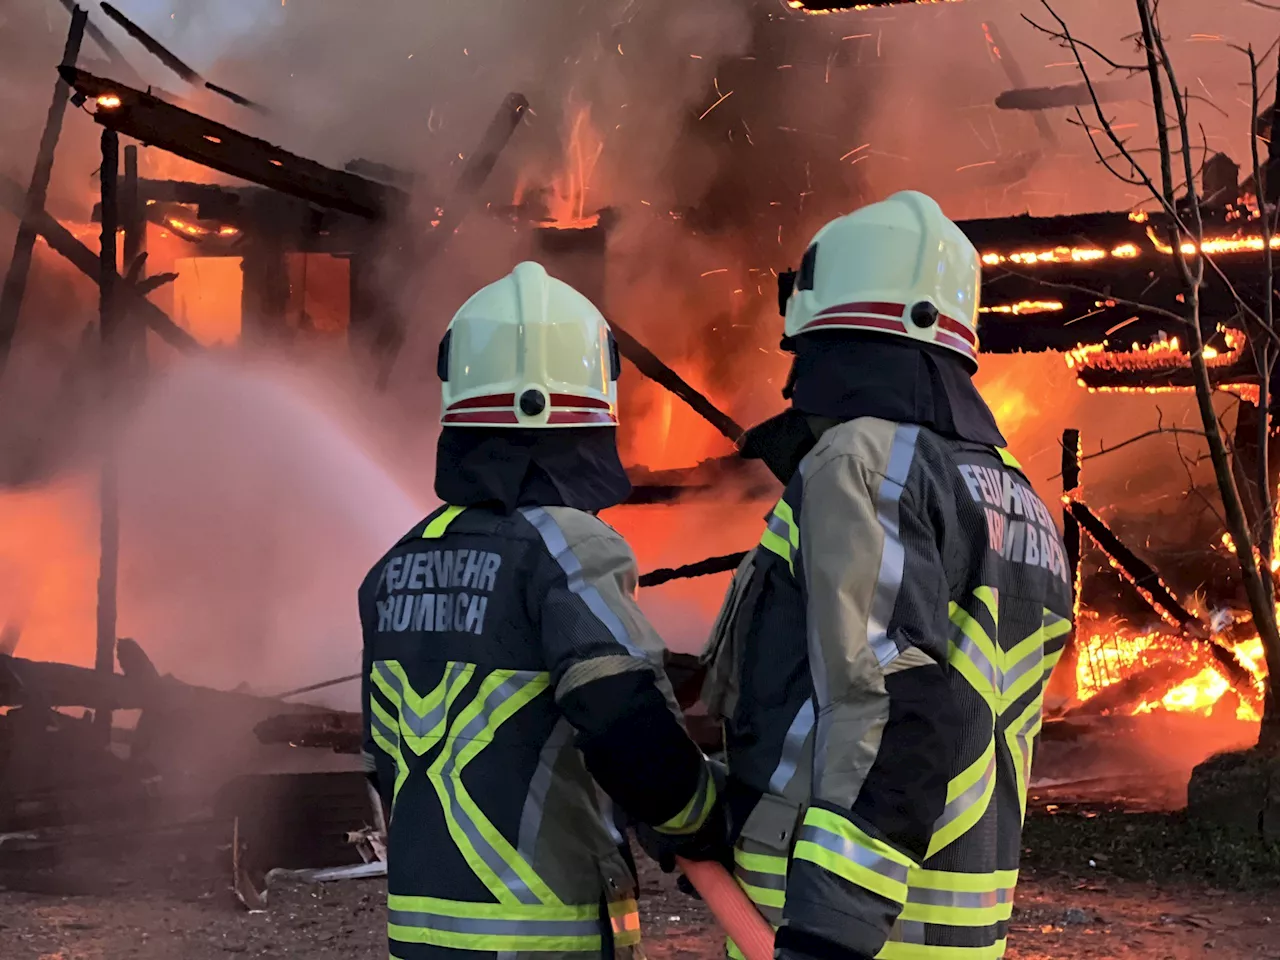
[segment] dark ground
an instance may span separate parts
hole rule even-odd
[[[172,843],[167,848],[118,850],[110,857],[65,856],[55,870],[0,870],[0,959],[19,960],[223,960],[229,956],[325,960],[386,960],[382,881],[348,881],[319,885],[279,882],[272,885],[266,912],[252,915],[236,902],[229,888],[225,851],[212,846],[197,856]],[[1019,891],[1008,956],[1013,960],[1100,960],[1104,958],[1280,960],[1280,889],[1265,872],[1244,878],[1244,889],[1229,890],[1185,875],[1168,887],[1118,876],[1138,876],[1145,868],[1175,876],[1170,859],[1185,839],[1176,821],[1037,815],[1028,829],[1028,842],[1036,845]],[[720,956],[719,937],[702,904],[679,893],[670,880],[645,861],[642,905],[648,955],[655,960],[713,960]],[[1158,850],[1162,834],[1169,834],[1168,854],[1136,858],[1135,849]]]

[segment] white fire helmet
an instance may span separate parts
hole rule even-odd
[[[929,196],[909,190],[833,220],[817,233],[804,255],[785,304],[785,333],[789,337],[825,330],[861,330],[887,334],[936,345],[958,353],[976,370],[978,349],[977,326],[981,278],[980,256],[971,242]]]
[[[551,428],[617,425],[617,380],[621,366],[615,341],[601,312],[575,288],[550,276],[538,262],[522,262],[508,275],[478,291],[457,311],[439,348],[438,372],[442,382],[442,425],[457,427]]]

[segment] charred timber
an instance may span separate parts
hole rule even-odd
[[[1013,89],[1001,93],[995,100],[996,107],[1004,110],[1031,111],[1091,105],[1092,99],[1088,85],[1082,83],[1050,87]],[[1135,99],[1140,96],[1139,89],[1128,82],[1099,82],[1094,85],[1094,90],[1100,102],[1104,103]]]
[[[263,108],[246,98],[227,89],[207,81],[193,69],[120,11],[109,3],[103,1],[100,5],[104,12],[164,65],[190,84],[204,86],[208,89],[238,104],[264,112]]]
[[[56,707],[105,705],[114,710],[141,709],[169,706],[187,709],[216,706],[230,710],[269,710],[275,713],[315,711],[314,707],[284,703],[274,698],[218,690],[184,683],[170,676],[128,676],[116,673],[103,674],[93,669],[62,663],[39,661],[0,655],[0,707],[25,706]]]
[[[119,106],[98,106],[94,121],[120,133],[211,168],[329,208],[375,220],[384,218],[390,212],[408,208],[408,196],[397,188],[328,167],[161,100],[152,95],[66,65],[59,72],[76,91],[89,99],[118,98]]]
[[[32,220],[36,231],[54,251],[65,258],[80,271],[96,283],[99,278],[99,257],[77,239],[51,215],[43,211]],[[175,324],[166,313],[149,301],[139,287],[119,282],[118,289],[129,309],[134,311],[158,335],[173,347],[183,350],[198,350],[201,346],[188,332]],[[0,204],[19,217],[23,208],[23,190],[16,182],[0,173]]]
[[[1107,524],[1086,505],[1078,500],[1070,499],[1064,505],[1067,512],[1094,541],[1123,576],[1130,581],[1154,611],[1171,625],[1199,637],[1209,635],[1204,625],[1196,616],[1185,609],[1164,583],[1158,573],[1126,546]]]

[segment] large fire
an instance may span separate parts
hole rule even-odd
[[[1158,632],[1138,633],[1115,621],[1103,621],[1086,611],[1081,614],[1076,637],[1077,658],[1075,673],[1077,699],[1085,703],[1120,684],[1129,683],[1135,689],[1107,711],[1136,715],[1161,711],[1210,715],[1225,710],[1240,721],[1258,722],[1261,718],[1265,672],[1261,639],[1255,637],[1224,645],[1252,681],[1248,684],[1234,685],[1226,669],[1214,656],[1207,643],[1200,643]]]

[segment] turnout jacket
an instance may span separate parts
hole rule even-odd
[[[717,799],[707,762],[686,735],[661,664],[665,647],[636,606],[636,561],[622,538],[592,514],[564,507],[525,507],[511,513],[446,505],[411,530],[374,567],[358,591],[363,634],[364,751],[368,770],[389,812],[388,869],[390,954],[399,960],[533,954],[588,957],[627,952],[640,941],[634,876],[622,854],[609,796],[631,816],[676,835],[700,828]]]
[[[921,426],[865,417],[829,428],[807,455],[770,515],[762,539],[738,570],[711,639],[705,701],[724,722],[729,763],[728,803],[741,827],[735,849],[735,873],[740,885],[778,930],[778,947],[815,957],[992,960],[1003,956],[1017,875],[1028,778],[1041,718],[1043,690],[1072,626],[1071,574],[1055,523],[1011,455],[1000,449],[943,437]]]

